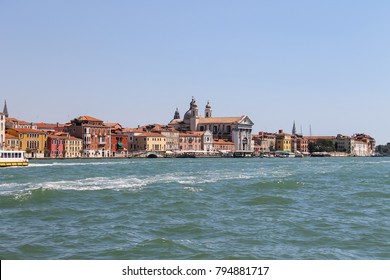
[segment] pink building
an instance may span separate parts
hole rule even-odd
[[[47,141],[47,156],[51,158],[64,158],[65,156],[65,141],[68,137],[65,135],[49,135]]]
[[[179,136],[179,150],[184,152],[189,151],[201,151],[202,149],[202,138],[201,134],[197,133],[180,133]]]

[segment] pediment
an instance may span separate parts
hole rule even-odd
[[[247,116],[243,116],[241,120],[240,119],[239,124],[247,125],[252,126],[254,125],[254,122]]]

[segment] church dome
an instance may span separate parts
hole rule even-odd
[[[192,113],[191,109],[189,110],[185,113],[183,121],[190,121],[191,117],[192,117]]]

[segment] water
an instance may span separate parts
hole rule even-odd
[[[0,168],[0,259],[321,259],[390,259],[390,158],[318,158],[296,159],[254,159],[144,159],[96,160],[31,161],[28,168]]]

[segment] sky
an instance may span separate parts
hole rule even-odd
[[[126,127],[156,123],[168,124],[178,107],[182,117],[188,109],[192,96],[196,98],[201,114],[209,100],[215,117],[247,115],[254,123],[254,134],[259,131],[276,132],[280,129],[290,133],[294,120],[298,131],[309,136],[311,127],[312,135],[328,135],[366,133],[375,138],[378,144],[390,143],[389,111],[390,97],[390,1],[328,0],[268,0],[210,1],[201,0],[87,1],[62,0],[40,1],[0,0],[0,111],[6,99],[10,116],[26,121],[64,123],[82,115],[89,115],[107,122],[118,122]]]

